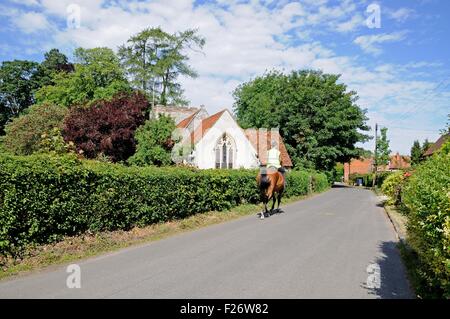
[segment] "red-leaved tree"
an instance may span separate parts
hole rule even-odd
[[[75,145],[78,153],[82,153],[87,158],[96,158],[102,154],[110,158],[113,162],[124,161],[134,154],[136,145],[134,135],[137,128],[145,122],[145,112],[149,105],[147,99],[142,93],[136,92],[129,94],[119,94],[107,101],[101,100],[86,108],[81,106],[73,107],[65,119],[63,129],[63,135],[66,142],[72,141]]]

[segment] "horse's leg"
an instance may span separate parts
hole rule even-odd
[[[272,206],[270,212],[272,215],[273,213],[273,212],[275,205],[277,199],[275,195],[273,195],[272,197],[273,203],[272,201]]]
[[[265,196],[263,196],[263,201],[262,199],[264,206],[264,208],[262,212],[261,211],[261,215],[260,218],[263,219],[265,218],[265,215],[267,211],[267,197]]]
[[[277,211],[280,212],[281,212],[280,207],[282,195],[282,193],[281,191],[278,195],[277,202]]]

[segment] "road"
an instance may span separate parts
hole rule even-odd
[[[275,214],[261,221],[254,215],[229,222],[207,227],[191,232],[79,262],[81,274],[81,288],[68,288],[66,282],[68,275],[66,265],[22,277],[0,282],[0,298],[413,298],[396,245],[397,241],[393,228],[381,207],[377,206],[377,198],[371,191],[353,188],[338,187],[308,199],[284,206],[284,213]]]

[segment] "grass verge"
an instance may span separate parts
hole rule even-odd
[[[390,206],[383,202],[382,204],[386,214],[393,226],[399,240],[397,244],[403,263],[406,269],[408,279],[411,287],[416,297],[421,299],[420,291],[423,286],[423,283],[420,276],[417,271],[419,261],[416,254],[408,244],[407,239],[407,217],[402,210],[395,206]],[[382,196],[384,195],[378,187],[373,190],[377,196]]]
[[[407,271],[407,275],[411,286],[413,289],[415,294],[418,299],[422,299],[425,292],[423,289],[426,287],[426,283],[424,282],[423,277],[419,274],[418,269],[420,269],[420,262],[416,254],[412,248],[408,245],[407,241],[401,241],[396,245],[399,249],[402,259]]]
[[[41,270],[50,266],[59,265],[77,261],[102,254],[113,252],[120,249],[136,245],[147,243],[185,232],[192,231],[200,228],[233,220],[245,216],[257,213],[262,210],[262,205],[244,204],[225,211],[217,212],[217,211],[198,214],[184,219],[150,225],[145,227],[137,227],[127,231],[102,232],[97,234],[85,234],[73,237],[68,237],[59,242],[51,244],[31,247],[26,251],[21,259],[6,258],[0,259],[0,280],[14,276],[27,274],[32,271]],[[299,196],[283,199],[283,205],[314,196],[319,193]]]

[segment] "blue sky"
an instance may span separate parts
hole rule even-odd
[[[190,62],[200,75],[195,79],[181,79],[186,95],[192,106],[205,105],[210,113],[226,108],[231,109],[233,104],[231,93],[237,85],[271,69],[293,70],[298,69],[321,69],[325,72],[342,74],[341,81],[348,85],[348,89],[357,91],[359,96],[358,104],[368,112],[370,126],[377,124],[387,127],[392,151],[408,154],[414,140],[437,139],[450,111],[450,0],[401,0],[379,1],[351,0],[255,1],[179,1],[25,0],[0,0],[0,61],[19,59],[42,60],[44,52],[56,46],[70,57],[75,47],[106,46],[115,49],[132,35],[146,27],[160,26],[170,32],[196,27],[206,39],[204,54],[190,53]],[[375,22],[368,8],[380,8],[380,26],[370,28],[368,22]],[[373,150],[373,141],[362,146]]]

